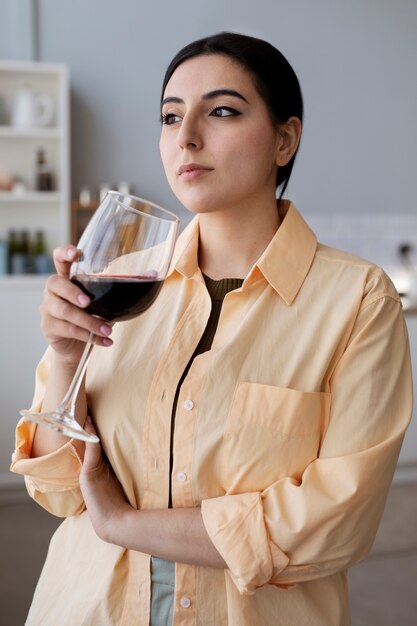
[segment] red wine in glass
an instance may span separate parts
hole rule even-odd
[[[158,280],[154,277],[138,276],[123,276],[76,274],[70,279],[91,298],[91,303],[85,310],[92,314],[110,321],[124,321],[134,318],[147,310],[155,300],[163,284],[163,280]]]

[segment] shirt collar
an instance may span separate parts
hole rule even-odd
[[[317,240],[315,235],[306,223],[292,202],[285,200],[280,202],[280,214],[282,221],[275,235],[245,280],[243,288],[258,276],[259,272],[283,299],[288,305],[292,303],[301,287],[309,271],[315,255],[317,244]],[[201,274],[198,263],[199,223],[197,215],[187,226],[181,234],[178,239],[171,266],[170,274],[176,271],[188,278]]]
[[[198,215],[188,224],[179,236],[176,244],[170,268],[169,275],[176,271],[187,278],[191,278],[196,274],[201,274],[198,264],[199,227]]]
[[[282,219],[281,224],[272,240],[256,264],[257,267],[266,279],[288,305],[292,303],[300,289],[308,273],[314,258],[317,246],[317,239],[292,202],[286,200],[280,202],[280,215]]]

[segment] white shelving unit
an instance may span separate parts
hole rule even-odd
[[[38,63],[0,61],[0,93],[2,117],[0,121],[0,172],[7,172],[22,179],[27,191],[17,193],[0,190],[0,239],[7,239],[8,231],[14,229],[27,229],[31,234],[36,230],[43,229],[49,252],[58,244],[69,241],[70,201],[69,178],[69,84],[67,67],[63,65]],[[54,115],[48,127],[24,128],[11,126],[11,111],[16,94],[22,89],[29,89],[35,93],[47,94],[54,100]],[[48,162],[53,167],[56,190],[51,192],[35,192],[35,176],[36,154],[39,147],[44,149]]]
[[[26,187],[23,192],[0,191],[0,239],[7,239],[9,230],[28,230],[31,235],[37,230],[43,230],[49,253],[57,245],[69,241],[70,206],[69,175],[69,85],[67,68],[62,65],[0,61],[0,92],[1,106],[0,133],[0,172],[8,172],[22,179]],[[2,322],[0,326],[0,368],[3,374],[0,381],[0,395],[2,399],[0,413],[0,495],[7,489],[22,486],[21,478],[9,472],[10,460],[14,445],[14,432],[20,409],[30,405],[33,393],[35,368],[46,346],[40,327],[39,306],[47,277],[38,275],[0,276],[0,309],[2,313]],[[47,94],[54,99],[54,115],[49,127],[20,129],[11,125],[11,106],[16,94],[20,89],[30,89],[34,92]],[[53,168],[56,182],[56,190],[49,192],[35,191],[35,175],[36,153],[39,148],[44,148],[47,159]]]

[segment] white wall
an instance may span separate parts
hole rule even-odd
[[[14,281],[9,283],[3,281],[0,287],[0,307],[1,313],[0,336],[1,405],[0,418],[0,498],[2,488],[22,483],[22,477],[10,472],[9,468],[14,447],[15,426],[19,417],[19,410],[30,406],[33,397],[35,368],[46,348],[46,343],[41,334],[39,322],[39,307],[42,297],[44,281],[41,277],[34,280],[28,280],[22,277],[18,284]]]

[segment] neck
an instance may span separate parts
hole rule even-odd
[[[201,271],[208,276],[216,280],[224,278],[245,278],[253,266],[262,254],[274,236],[280,224],[280,217],[277,209],[275,197],[265,206],[243,207],[237,212],[220,212],[200,214],[199,221],[200,229],[199,252],[199,263]]]

